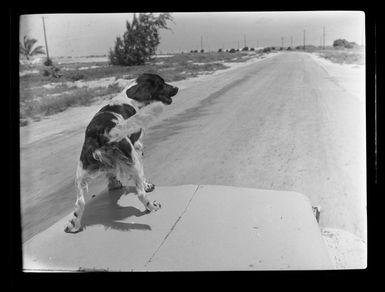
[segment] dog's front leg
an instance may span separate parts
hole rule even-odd
[[[143,172],[143,162],[142,160],[144,155],[143,150],[144,147],[142,142],[139,140],[135,142],[134,147],[138,155],[138,159],[140,160],[140,164],[142,168],[142,174]],[[144,178],[144,184],[145,192],[151,192],[155,189],[155,185],[149,182],[148,182],[146,178]]]
[[[141,159],[136,151],[132,151],[132,156],[134,163],[133,167],[132,168],[132,177],[135,182],[137,193],[139,199],[143,204],[147,210],[152,211],[156,211],[160,209],[161,208],[161,204],[156,201],[150,201],[147,197],[146,192],[151,191],[152,191],[154,187],[155,186],[146,182],[144,176],[143,165]],[[150,191],[149,188],[153,188]]]

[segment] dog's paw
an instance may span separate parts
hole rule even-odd
[[[71,219],[68,223],[64,230],[67,233],[76,233],[82,231],[83,229],[80,224],[81,223],[76,223],[74,219]]]
[[[155,201],[148,201],[146,205],[146,209],[151,212],[154,211],[156,211],[160,209],[161,208],[161,204],[158,202],[154,200]]]
[[[114,178],[110,179],[109,178],[108,186],[108,190],[112,190],[119,189],[123,187],[122,183],[118,180]]]
[[[151,192],[155,189],[155,185],[151,183],[145,183],[145,192]]]

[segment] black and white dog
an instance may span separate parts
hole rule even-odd
[[[76,173],[77,198],[73,215],[64,231],[74,233],[81,230],[81,218],[84,210],[85,202],[84,196],[88,190],[88,184],[90,180],[95,178],[101,174],[105,174],[108,179],[108,190],[122,187],[121,181],[126,181],[131,178],[134,180],[138,197],[148,211],[157,211],[161,206],[158,202],[148,200],[145,193],[154,190],[154,185],[147,182],[144,176],[142,160],[143,150],[142,140],[145,126],[163,111],[163,105],[168,105],[172,103],[171,97],[177,94],[178,88],[165,83],[161,77],[155,74],[141,74],[134,83],[126,87],[124,91],[96,113],[86,129],[85,138]]]

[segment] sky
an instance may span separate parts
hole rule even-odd
[[[303,45],[304,29],[306,44],[321,45],[323,29],[325,26],[325,45],[331,45],[335,39],[342,38],[365,45],[365,13],[360,11],[314,11],[286,12],[281,11],[277,12],[205,12],[171,13],[174,22],[169,22],[169,30],[160,30],[160,44],[158,48],[158,53],[167,53],[188,52],[192,50],[201,50],[201,40],[205,51],[215,51],[219,49],[242,48],[245,44],[250,47],[281,46],[283,40],[284,46],[290,46],[292,41],[294,46]],[[19,37],[21,41],[24,35],[38,40],[37,45],[45,46],[42,20],[44,16],[49,54],[53,57],[64,56],[83,56],[108,54],[109,49],[113,47],[117,36],[122,36],[125,30],[125,21],[132,21],[133,13],[110,13],[102,14],[44,14],[22,15],[20,19],[20,32]]]

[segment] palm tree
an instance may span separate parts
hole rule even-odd
[[[43,46],[38,46],[34,48],[33,47],[37,40],[32,38],[33,39],[28,38],[25,36],[24,35],[23,42],[24,43],[19,42],[19,50],[20,54],[24,55],[27,59],[28,60],[30,60],[30,57],[32,57],[39,54],[45,54],[45,52],[43,48]]]

